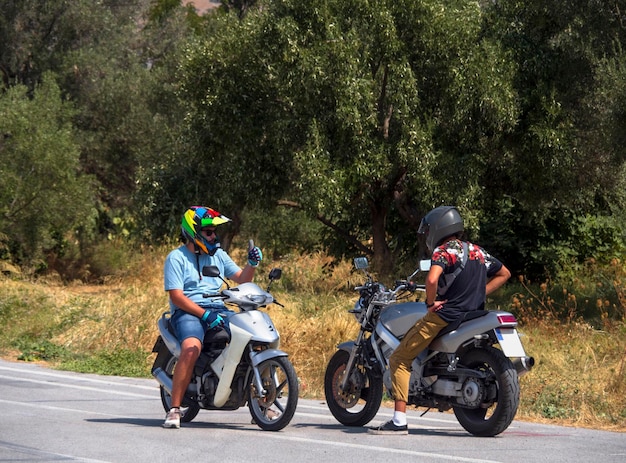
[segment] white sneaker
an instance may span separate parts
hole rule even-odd
[[[161,425],[165,428],[176,428],[176,429],[180,428],[180,420],[181,414],[179,408],[171,408],[167,414],[164,423]]]
[[[269,408],[265,409],[265,413],[264,413],[267,418],[272,421],[278,419],[281,415],[281,413]],[[251,424],[257,424],[255,419],[253,418],[252,417]]]

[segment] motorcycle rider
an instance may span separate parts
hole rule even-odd
[[[181,223],[181,233],[185,243],[168,254],[164,266],[164,286],[169,295],[171,322],[177,337],[181,344],[181,353],[174,370],[170,409],[163,424],[164,428],[179,428],[181,415],[180,408],[196,362],[201,352],[205,333],[210,329],[215,329],[224,325],[225,320],[220,314],[227,310],[222,301],[215,302],[204,298],[203,294],[217,293],[223,283],[219,278],[202,276],[202,267],[213,264],[219,268],[220,274],[240,284],[252,281],[256,268],[262,259],[262,251],[257,247],[250,248],[248,254],[248,264],[242,270],[220,246],[215,227],[231,221],[228,217],[208,207],[192,206],[184,213]]]
[[[427,314],[410,329],[402,339],[400,344],[389,359],[392,381],[392,394],[394,398],[394,414],[392,419],[375,428],[369,429],[372,434],[408,434],[406,411],[412,362],[430,343],[438,333],[450,323],[460,320],[469,312],[484,309],[486,296],[502,286],[510,277],[510,272],[502,263],[476,244],[468,243],[466,248],[460,238],[464,230],[463,220],[456,208],[452,206],[439,206],[428,213],[422,220],[417,233],[425,235],[427,248],[432,253],[430,269],[425,281]],[[468,256],[463,256],[467,248]]]

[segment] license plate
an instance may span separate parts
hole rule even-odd
[[[526,356],[525,352],[515,328],[496,328],[495,331],[498,341],[503,352],[508,357],[518,358]]]

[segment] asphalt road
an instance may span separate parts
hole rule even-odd
[[[367,428],[347,428],[336,422],[322,401],[300,400],[296,414],[290,425],[280,432],[266,432],[253,425],[247,407],[231,412],[201,411],[194,421],[177,430],[160,428],[164,416],[156,380],[79,374],[52,370],[33,364],[0,361],[0,462],[120,462],[143,463],[195,461],[212,462],[248,462],[291,461],[304,462],[335,461],[347,463],[410,461],[427,463],[432,462],[512,463],[519,462],[583,462],[626,463],[626,434],[528,423],[516,421],[504,433],[494,438],[476,438],[464,431],[451,414],[431,412],[422,417],[416,409],[409,412],[409,436],[382,436],[367,434]],[[372,426],[390,418],[391,410],[382,408]]]

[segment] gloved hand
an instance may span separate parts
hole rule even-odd
[[[209,329],[213,329],[224,326],[225,322],[224,318],[217,312],[208,310],[202,315],[202,320],[207,322],[209,326]]]
[[[257,267],[261,261],[263,257],[260,248],[255,246],[252,240],[249,241],[248,260],[248,264],[253,267]]]

